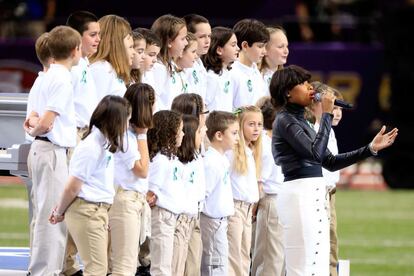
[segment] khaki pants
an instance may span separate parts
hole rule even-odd
[[[202,249],[201,272],[201,276],[228,276],[228,253],[227,224],[227,217],[219,218],[211,218],[201,213],[200,223],[200,227],[202,230]]]
[[[109,220],[111,240],[111,260],[112,276],[124,275],[127,276],[134,275],[137,267],[138,249],[137,244],[139,244],[140,231],[141,217],[145,202],[145,195],[135,191],[129,191],[118,188],[113,204],[109,212]]]
[[[66,159],[66,149],[45,141],[36,140],[32,143],[28,158],[28,166],[33,185],[31,192],[31,196],[33,204],[33,217],[31,223],[31,256],[28,270],[33,276],[42,275],[60,275],[63,265],[67,233],[65,223],[61,223],[54,225],[50,224],[48,219],[54,207],[58,204],[66,182],[68,177],[68,169]]]
[[[201,271],[200,269],[201,265],[202,247],[202,243],[200,225],[200,218],[195,219],[195,223],[190,239],[188,249],[187,259],[186,259],[184,275],[187,276],[200,276]]]
[[[336,199],[335,192],[330,194],[330,275],[332,276],[336,276],[338,275],[337,271],[338,259],[338,245],[337,226],[336,209],[335,205]]]
[[[79,264],[76,258],[78,251],[71,235],[68,233],[65,255],[65,257],[63,271],[64,276],[70,276],[74,274],[78,271],[80,270]],[[85,126],[85,128],[77,129],[77,143],[78,145],[80,141],[83,136],[83,134],[88,130]],[[69,163],[74,151],[74,148],[69,148],[67,153],[68,163]]]
[[[69,207],[65,215],[65,219],[69,231],[75,243],[80,255],[82,262],[84,265],[84,275],[89,276],[106,275],[108,266],[107,248],[108,246],[108,211],[111,205],[107,204],[97,204],[86,201],[80,198],[76,198],[74,202]]]
[[[151,216],[151,228],[152,230],[150,243],[151,261],[151,265],[150,272],[152,276],[172,276],[171,271],[173,255],[174,239],[174,233],[177,219],[177,215],[165,209],[156,206],[152,208]]]
[[[228,222],[228,231],[227,231],[229,247],[229,275],[240,276],[248,276],[250,268],[250,255],[252,231],[252,212],[253,204],[240,201],[234,201],[235,213],[234,215],[229,217]]]
[[[176,224],[174,236],[174,246],[172,264],[172,275],[180,276],[184,275],[185,266],[188,253],[189,244],[191,237],[191,235],[194,229],[196,221],[196,217],[192,218],[184,214],[179,214]]]
[[[281,276],[285,276],[284,261],[284,253],[282,241],[283,235],[282,226],[280,223],[276,205],[277,199],[277,195],[265,195],[259,202],[256,225],[255,245],[252,262],[252,276],[260,275],[267,276],[265,275]]]
[[[78,271],[80,270],[79,264],[77,261],[76,256],[78,252],[78,251],[71,235],[68,232],[66,247],[64,264],[63,269],[63,275],[68,276],[70,276],[74,274]]]

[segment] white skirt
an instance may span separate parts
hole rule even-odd
[[[329,276],[329,214],[326,185],[325,180],[321,177],[300,179],[284,182],[278,197],[277,205],[280,219],[283,229],[283,243],[285,251],[286,265],[287,276]]]

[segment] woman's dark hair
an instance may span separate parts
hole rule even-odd
[[[150,128],[154,125],[152,124],[153,112],[153,107],[155,100],[155,94],[154,89],[150,85],[143,83],[137,83],[130,85],[125,93],[124,98],[128,100],[131,106],[132,110],[130,124],[136,127],[141,128]]]
[[[183,128],[184,136],[180,147],[178,148],[177,155],[179,159],[183,164],[188,163],[192,161],[196,158],[198,151],[196,148],[195,141],[196,133],[198,130],[199,125],[199,121],[198,117],[191,115],[183,115]]]
[[[256,106],[260,108],[263,116],[263,126],[265,130],[272,130],[273,123],[276,117],[276,110],[272,103],[271,98],[267,96],[260,98],[257,103]]]
[[[295,65],[291,65],[287,67],[277,71],[273,75],[269,87],[270,92],[272,99],[272,103],[276,109],[280,109],[286,105],[288,101],[288,95],[289,91],[293,89],[296,85],[301,84],[310,79],[312,75],[308,71],[301,67]]]
[[[177,153],[176,139],[179,127],[182,121],[182,115],[176,111],[162,110],[155,113],[153,117],[153,121],[154,127],[148,130],[147,137],[148,135],[148,143],[150,162],[155,157],[158,152],[166,156],[170,159]]]
[[[121,97],[112,95],[106,95],[99,103],[93,113],[90,120],[89,128],[82,138],[83,140],[91,133],[93,126],[97,127],[102,133],[107,140],[106,149],[113,153],[119,150],[124,151],[123,139],[127,126],[128,118],[131,112],[131,108],[127,100]]]
[[[192,115],[197,117],[202,113],[204,109],[204,105],[202,97],[200,95],[193,93],[184,93],[186,94],[181,94],[174,98],[171,106],[171,110],[173,110],[183,114]]]
[[[210,70],[217,74],[221,74],[223,69],[223,63],[221,57],[217,53],[218,47],[224,47],[234,34],[233,30],[229,28],[219,26],[212,29],[211,42],[210,47],[206,55],[203,56],[202,59],[205,67],[207,71]],[[227,69],[232,69],[229,65]]]

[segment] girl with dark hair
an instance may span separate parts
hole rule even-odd
[[[114,157],[115,159],[115,171],[114,184],[118,187],[116,193],[113,204],[109,213],[109,218],[111,241],[111,253],[112,275],[133,275],[136,271],[139,244],[145,240],[145,230],[141,231],[146,212],[149,208],[146,201],[146,194],[148,190],[148,182],[147,178],[149,163],[149,157],[147,141],[147,129],[152,127],[152,112],[155,101],[155,93],[150,85],[139,83],[130,85],[123,97],[128,100],[132,108],[132,113],[129,122],[129,128],[124,136],[125,152],[117,152]]]
[[[199,209],[200,203],[205,199],[205,178],[203,162],[200,153],[202,131],[198,117],[191,115],[183,115],[183,130],[185,135],[177,154],[179,160],[183,163],[184,167],[183,179],[184,183],[186,200],[182,213],[178,216],[177,223],[175,230],[174,241],[173,275],[183,275],[189,264],[193,270],[198,268],[200,271],[201,261],[201,238],[199,226]],[[190,265],[187,261],[189,254],[193,260]]]
[[[207,73],[207,87],[205,99],[205,102],[209,110],[218,110],[231,112],[233,108],[233,90],[229,71],[231,68],[231,64],[237,59],[239,48],[237,45],[237,38],[232,29],[221,27],[216,27],[212,29],[211,45],[206,55],[203,56],[203,60]]]
[[[113,163],[113,153],[125,150],[123,138],[128,125],[128,119],[130,115],[130,107],[128,101],[118,96],[111,96],[107,95],[101,100],[92,115],[87,132],[76,148],[70,162],[69,178],[67,182],[59,204],[55,208],[50,216],[49,221],[53,224],[59,223],[65,219],[68,230],[74,241],[84,265],[84,275],[106,275],[108,264],[107,252],[108,244],[108,212],[112,204],[115,193],[113,185],[114,168]]]
[[[284,233],[283,240],[286,257],[286,268],[288,276],[303,275],[329,276],[329,215],[326,186],[322,173],[322,167],[332,171],[338,170],[372,155],[376,155],[378,151],[392,145],[398,133],[397,128],[385,133],[385,125],[374,138],[370,144],[353,151],[334,155],[327,149],[328,141],[332,123],[335,96],[330,93],[323,93],[321,98],[322,106],[322,113],[319,129],[316,133],[304,117],[305,108],[314,102],[315,92],[309,81],[311,76],[309,72],[300,67],[292,65],[274,73],[270,85],[270,91],[272,98],[272,102],[279,111],[273,126],[272,151],[276,164],[281,166],[285,179],[279,194],[278,206],[279,214]]]
[[[182,142],[184,134],[183,127],[182,115],[174,111],[162,110],[155,113],[153,119],[154,127],[148,130],[148,141],[150,161],[148,180],[149,184],[149,190],[147,197],[152,208],[151,213],[151,238],[150,242],[151,262],[151,266],[150,271],[151,275],[172,275],[171,271],[173,258],[174,236],[175,228],[178,215],[183,212],[184,197],[183,166],[177,157],[177,152]]]

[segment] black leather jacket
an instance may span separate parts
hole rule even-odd
[[[343,168],[372,155],[368,145],[350,152],[333,155],[327,148],[333,115],[327,113],[323,113],[320,123],[320,127],[317,134],[304,117],[304,107],[294,104],[289,103],[279,112],[273,125],[272,147],[272,151],[275,163],[281,167],[285,177],[285,181],[310,177],[322,177],[322,166],[330,171],[334,171]]]

